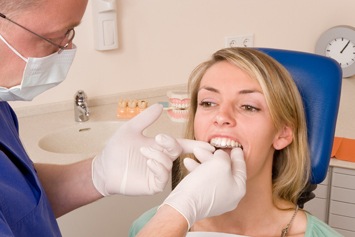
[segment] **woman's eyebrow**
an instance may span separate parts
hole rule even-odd
[[[242,95],[247,94],[258,93],[263,94],[260,90],[254,89],[245,89],[241,90],[237,93]],[[220,93],[221,92],[217,89],[213,87],[205,86],[200,88],[199,89],[198,91],[204,90],[208,90],[208,91],[216,93]]]
[[[198,91],[205,90],[212,91],[210,92],[220,93],[219,90],[216,89],[216,88],[205,86],[201,87],[200,87]]]
[[[239,94],[245,94],[258,93],[263,94],[260,90],[252,89],[246,89],[239,91],[238,95]]]

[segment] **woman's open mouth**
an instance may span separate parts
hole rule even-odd
[[[228,148],[232,149],[235,148],[239,148],[243,149],[242,145],[235,141],[229,138],[223,137],[214,137],[216,138],[212,138],[210,142],[211,145],[218,149],[219,148]]]

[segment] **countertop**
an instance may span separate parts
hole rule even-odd
[[[346,168],[355,170],[355,162],[351,162],[347,161],[339,160],[335,158],[331,158],[330,162],[330,166],[333,167]]]

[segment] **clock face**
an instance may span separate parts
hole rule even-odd
[[[344,78],[351,77],[355,75],[355,27],[345,25],[341,25],[330,28],[321,35],[316,44],[315,51],[316,53],[333,59],[338,62],[342,69],[342,73]]]
[[[351,65],[355,62],[355,47],[354,43],[350,40],[346,39],[342,37],[339,37],[329,42],[326,48],[326,56],[330,57],[334,59],[339,63],[342,68],[345,68]]]

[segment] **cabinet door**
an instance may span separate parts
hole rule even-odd
[[[355,171],[348,169],[334,167],[333,170],[331,185],[330,205],[329,210],[329,225],[339,230],[339,229],[345,231],[347,234],[344,236],[355,236]],[[350,232],[353,235],[349,235]]]
[[[306,210],[321,220],[326,223],[328,222],[328,208],[329,202],[328,198],[329,194],[329,170],[325,180],[320,184],[318,184],[316,189],[314,192],[316,196],[315,198],[310,201],[306,203],[304,209]]]

